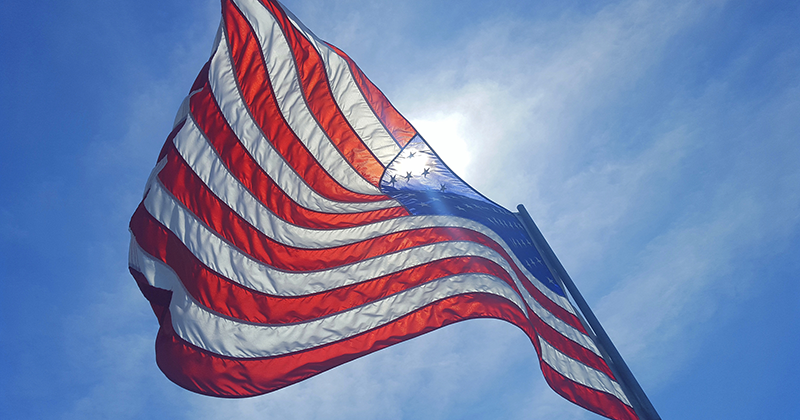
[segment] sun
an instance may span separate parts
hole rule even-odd
[[[429,119],[415,119],[412,123],[419,133],[440,157],[445,164],[459,176],[464,177],[468,171],[471,156],[467,143],[462,135],[465,124],[465,117],[459,113],[446,114]],[[412,165],[424,165],[424,162],[408,162]]]

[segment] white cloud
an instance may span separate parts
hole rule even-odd
[[[720,289],[747,290],[755,279],[733,276],[746,249],[766,247],[780,251],[782,238],[797,230],[798,202],[796,188],[790,187],[799,174],[788,162],[799,157],[797,147],[785,142],[797,135],[797,113],[796,88],[775,97],[741,97],[723,78],[736,76],[737,68],[700,86],[700,93],[680,85],[658,112],[630,118],[652,118],[638,122],[604,111],[635,94],[640,82],[654,76],[669,43],[723,7],[725,2],[693,2],[665,3],[639,1],[614,4],[591,16],[564,14],[560,20],[526,28],[521,20],[488,21],[452,44],[428,47],[428,56],[437,58],[427,70],[416,69],[390,89],[396,106],[413,121],[421,121],[418,128],[434,147],[449,148],[452,142],[467,144],[470,166],[458,173],[481,191],[509,207],[520,201],[527,203],[572,272],[586,275],[582,279],[589,296],[600,301],[596,308],[621,347],[637,365],[648,366],[643,376],[654,384],[667,382],[702,341],[686,346],[701,324],[711,323],[721,299],[731,295],[718,293]],[[439,140],[435,129],[424,131],[432,120],[449,120],[453,131]],[[734,67],[749,66],[753,49],[742,52]],[[626,131],[606,124],[610,123],[634,125]],[[634,135],[633,139],[619,139],[619,135]]]
[[[631,88],[647,69],[658,61],[659,51],[671,36],[697,20],[702,11],[686,8],[684,4],[673,4],[669,7],[647,2],[628,2],[610,6],[593,16],[565,15],[555,22],[540,22],[533,29],[524,21],[511,19],[488,21],[453,44],[440,45],[428,70],[404,82],[401,87],[391,87],[398,95],[391,98],[412,120],[456,112],[468,122],[462,129],[470,151],[476,157],[472,176],[465,174],[466,178],[483,190],[492,190],[504,203],[512,196],[526,195],[538,183],[555,181],[593,157],[586,155],[603,147],[610,139],[583,137],[587,126],[606,105]],[[516,175],[518,182],[506,182],[509,172],[525,175]],[[437,138],[422,133],[435,147]]]
[[[734,295],[751,286],[752,279],[735,277],[736,261],[747,249],[776,243],[798,227],[800,171],[786,169],[800,158],[797,147],[782,139],[796,136],[797,123],[787,127],[785,122],[798,114],[797,89],[773,99],[758,113],[746,102],[737,111],[719,114],[730,88],[721,82],[694,96],[677,93],[649,129],[626,131],[604,125],[605,109],[626,98],[662,59],[664,45],[718,6],[709,3],[632,1],[609,5],[592,16],[569,10],[553,21],[530,26],[523,20],[493,18],[448,43],[431,42],[419,51],[430,67],[422,68],[418,56],[412,69],[394,68],[402,74],[371,74],[368,68],[387,69],[376,61],[391,53],[408,54],[412,46],[403,43],[403,32],[413,17],[414,4],[373,5],[304,3],[292,8],[307,25],[354,56],[374,80],[391,80],[378,84],[455,170],[476,188],[508,207],[525,202],[590,300],[624,354],[641,370],[645,384],[667,384],[683,358],[691,358],[692,324],[713,319],[721,288]],[[94,359],[85,360],[78,343],[71,343],[77,366],[95,371],[97,384],[73,406],[67,417],[136,417],[146,402],[172,400],[188,417],[213,419],[240,418],[407,418],[410,412],[427,413],[429,418],[445,418],[467,401],[504,397],[493,394],[521,369],[532,374],[522,390],[507,390],[517,398],[504,407],[511,417],[595,418],[559,398],[541,379],[532,346],[516,328],[493,321],[469,321],[387,349],[275,393],[246,400],[223,400],[193,395],[165,383],[152,358],[155,322],[127,274],[117,275],[127,243],[113,243],[115,250],[94,274],[126,285],[95,297],[98,303],[66,322],[67,328],[79,328],[78,337],[101,336],[91,349]],[[88,161],[98,164],[89,170],[100,174],[135,166],[149,168],[167,132],[163,131],[200,66],[195,59],[206,56],[213,34],[183,33],[174,55],[175,72],[162,80],[146,81],[132,101],[130,130],[119,139],[96,142]],[[699,170],[706,153],[726,147],[718,138],[708,138],[729,123],[740,136],[736,146],[763,135],[772,149],[749,147],[747,156],[711,160],[710,175]],[[132,211],[145,178],[121,191],[108,218],[122,221]],[[107,314],[134,321],[134,332],[120,332]],[[217,25],[217,2],[207,2],[208,12],[202,27]],[[619,136],[635,132],[637,140],[620,141]],[[757,156],[756,165],[748,168],[748,158]],[[391,14],[388,29],[380,22]],[[115,364],[120,353],[128,359]],[[398,33],[386,38],[383,31]]]

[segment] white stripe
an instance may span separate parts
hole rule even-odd
[[[524,305],[515,291],[502,280],[491,275],[474,273],[455,275],[435,280],[376,301],[329,316],[301,323],[273,325],[244,323],[222,317],[197,304],[189,295],[172,269],[160,261],[142,251],[132,236],[129,261],[130,266],[143,274],[153,286],[173,291],[170,308],[174,328],[180,337],[201,348],[219,354],[234,357],[266,357],[300,351],[348,338],[386,324],[438,300],[467,293],[487,293],[502,297],[513,303],[525,314]]]
[[[588,366],[563,354],[540,337],[537,337],[541,347],[541,353],[542,360],[559,373],[571,380],[587,387],[613,395],[630,407],[630,403],[619,385],[619,384],[604,373]]]
[[[188,120],[183,128],[174,138],[174,144],[177,150],[194,172],[210,189],[213,193],[237,214],[266,236],[283,244],[303,248],[328,248],[352,243],[398,231],[431,227],[464,227],[468,219],[444,216],[436,217],[404,217],[349,228],[320,230],[304,228],[288,223],[274,214],[271,210],[256,198],[230,173],[213,148],[205,139],[192,120]],[[466,227],[491,236],[494,232],[470,221],[472,225]],[[500,241],[496,236],[495,240]]]
[[[548,325],[580,345],[599,355],[599,351],[589,337],[558,318],[541,306],[524,288],[506,260],[492,249],[473,242],[447,242],[418,247],[333,269],[310,273],[295,273],[278,270],[254,260],[236,249],[208,230],[174,200],[157,182],[151,189],[145,202],[145,206],[157,220],[172,230],[201,262],[213,270],[246,287],[263,292],[278,295],[303,295],[329,290],[369,279],[442,258],[470,255],[483,257],[496,263],[509,273],[530,309]],[[349,243],[400,229],[410,218],[401,218],[374,224],[341,230],[321,231],[306,230],[295,227],[291,239],[306,239],[302,245],[315,245],[320,248],[327,248],[333,244],[318,242],[326,236],[335,240],[336,244]],[[277,219],[267,226],[291,227]],[[173,226],[178,219],[177,225],[184,227],[176,232]],[[208,254],[209,247],[215,251]]]
[[[470,241],[441,242],[404,250],[321,271],[300,272],[279,270],[252,258],[216,235],[172,198],[159,183],[152,185],[150,192],[144,201],[145,207],[152,216],[176,235],[199,261],[222,276],[251,289],[278,296],[298,296],[322,292],[389,274],[437,259],[471,255],[483,257],[496,262],[510,272],[509,263],[492,249]]]
[[[516,255],[509,251],[509,254],[513,256],[515,262],[522,271],[530,278],[536,279],[531,282],[543,295],[567,311],[576,316],[576,312],[571,303],[567,298],[554,292],[529,272],[525,266],[516,258]]]
[[[482,225],[467,219],[450,216],[413,216],[397,218],[366,225],[343,229],[321,230],[306,229],[286,223],[256,201],[242,204],[241,201],[248,201],[244,195],[226,203],[265,235],[287,245],[302,248],[328,248],[352,243],[396,232],[431,227],[454,227],[468,229],[484,234],[504,248],[531,283],[541,291],[549,290],[525,269],[513,253],[496,233]],[[247,266],[262,265],[236,250],[195,219],[194,215],[184,209],[158,182],[154,182],[145,200],[145,206],[152,215],[176,234],[203,263],[229,278],[234,279],[237,273],[252,272],[244,278],[259,278],[265,274],[263,269],[251,269],[243,272],[244,267],[230,267],[231,262],[238,261]],[[491,250],[491,258],[504,268],[524,292],[527,300],[533,301],[506,260]],[[574,314],[574,310],[565,297],[550,292],[548,298]],[[322,290],[296,289],[310,283],[291,280],[287,289],[294,289],[299,294],[315,293]],[[246,284],[252,288],[274,294],[282,293],[273,288],[274,280],[262,285]],[[217,259],[203,251],[206,244],[214,244],[215,252],[223,252],[228,258]],[[331,288],[343,286],[334,278],[327,282]],[[353,277],[354,273],[343,273],[345,279],[364,278],[364,275]],[[191,235],[184,228],[188,226],[193,228]],[[316,288],[325,283],[313,282]],[[208,182],[214,185],[213,177]],[[220,265],[215,261],[226,261]],[[287,275],[281,271],[281,277]]]
[[[301,280],[307,281],[308,286],[324,287],[322,291],[353,284],[395,272],[427,262],[452,257],[467,255],[479,256],[493,261],[508,270],[508,263],[494,251],[471,242],[449,242],[423,246],[403,251],[391,257],[383,257],[377,261],[368,260],[339,275],[340,270],[330,270],[312,273],[296,273],[267,270],[248,274],[235,271],[236,277],[229,279],[241,285],[257,291],[269,293],[258,286],[284,285],[288,288],[296,285]],[[582,346],[600,355],[595,345],[586,335],[562,321],[544,308],[526,292],[515,278],[515,285],[522,291],[524,300],[537,317],[563,335]],[[130,261],[144,261],[151,265],[164,264],[150,256],[133,240],[131,246]],[[259,275],[266,275],[273,278],[273,282],[265,282]],[[279,296],[295,296],[311,293],[284,293]],[[167,288],[154,283],[159,278],[153,278],[151,284],[158,287]],[[340,280],[335,284],[326,283],[332,278]],[[137,262],[134,267],[145,266],[142,262]],[[377,274],[373,274],[378,268],[384,269]],[[356,279],[355,275],[362,276]]]
[[[220,158],[216,150],[208,141],[206,137],[197,126],[193,118],[190,118],[176,135],[173,142],[177,150],[191,168],[216,195],[220,197],[231,207],[239,209],[238,213],[244,217],[248,214],[245,208],[267,209],[231,172]],[[319,195],[298,180],[297,184],[302,188],[295,188],[286,193],[293,199],[297,198],[298,205],[306,204],[305,208],[310,208],[317,211],[336,214],[354,213],[385,208],[392,204],[400,206],[394,199],[378,202],[350,203],[333,201]],[[278,168],[269,171],[284,170],[296,176],[289,168]]]
[[[209,144],[191,118],[173,140],[176,149],[193,171],[209,188],[213,193],[237,214],[269,238],[290,246],[304,248],[327,248],[347,244],[382,235],[388,232],[409,228],[405,218],[397,218],[377,223],[341,229],[309,229],[288,223],[276,215],[235,178],[221,160],[215,149]],[[328,212],[342,214],[361,210],[365,205],[375,203],[346,203],[328,202]]]
[[[180,105],[175,117],[173,125],[173,129],[178,126],[178,124],[184,120],[190,112],[190,103],[191,97],[196,93],[200,91],[198,90],[189,93],[184,99]]]
[[[212,92],[223,116],[240,142],[257,163],[276,183],[289,196],[300,205],[312,210],[324,212],[335,212],[341,205],[320,195],[308,186],[305,182],[272,146],[250,115],[237,87],[227,48],[226,40],[222,37],[216,53],[212,58],[209,73],[209,81]],[[357,211],[365,211],[391,207],[397,204],[392,200],[361,203]],[[353,211],[355,204],[345,207],[345,211]]]
[[[183,288],[182,284],[174,270],[163,262],[155,258],[144,251],[137,242],[132,232],[129,248],[129,266],[143,274],[151,286],[167,290],[177,290]]]
[[[298,186],[308,189],[307,185],[294,173],[263,137],[245,109],[240,97],[234,81],[227,53],[224,53],[225,60],[217,60],[216,55],[212,62],[209,78],[212,82],[212,88],[227,120],[237,122],[232,128],[244,145],[270,175],[288,193]],[[551,300],[569,312],[575,314],[575,310],[566,298],[555,293],[532,275],[494,232],[486,229],[472,229],[485,234],[503,246],[518,266],[528,277],[536,288]],[[382,203],[386,208],[395,205],[394,199]],[[228,77],[212,77],[212,73],[226,73]],[[227,52],[227,45],[223,42],[219,45],[218,54],[222,48]],[[215,82],[226,88],[222,92],[218,92]],[[295,178],[283,178],[281,174],[291,174]],[[473,226],[478,225],[470,221]],[[289,194],[294,198],[295,194]]]
[[[245,287],[272,295],[293,296],[313,294],[365,281],[428,262],[450,257],[467,256],[483,257],[501,266],[512,278],[526,303],[539,318],[554,329],[578,344],[599,355],[599,351],[590,338],[549,312],[535,300],[520,282],[507,260],[491,248],[469,241],[442,242],[409,249],[321,271],[307,272],[289,272],[276,269],[253,259],[217,236],[174,200],[160,183],[155,183],[145,201],[145,207],[155,218],[173,232],[201,262],[212,270]],[[386,225],[397,224],[402,218],[380,223]],[[310,238],[315,238],[312,231]]]
[[[303,273],[277,270],[253,259],[222,239],[181,205],[159,182],[154,182],[144,202],[145,207],[152,216],[175,234],[200,261],[219,273],[231,279],[270,277],[276,278],[258,286],[251,284],[246,285],[266,293],[284,295],[311,294],[352,283],[354,278],[366,278],[363,265],[353,270],[348,267],[375,261],[383,263],[387,267],[402,269],[411,265],[399,266],[384,260],[392,256],[399,257],[403,253],[396,253],[373,258],[362,262],[319,272]],[[329,248],[391,233],[434,226],[457,227],[480,231],[481,225],[467,220],[444,216],[416,216],[393,219],[355,228],[321,231],[307,230],[304,235],[293,237],[294,243],[307,245],[303,248]],[[460,251],[447,256],[479,255],[494,260],[508,271],[510,276],[517,278],[508,262],[492,249],[471,241],[439,242],[442,247],[451,247]],[[319,276],[320,280],[312,282],[286,278],[294,276]],[[432,259],[421,254],[418,264]],[[456,243],[464,244],[468,249],[452,245]],[[342,268],[348,271],[337,274]],[[384,269],[379,271],[385,273],[392,272]],[[486,249],[478,253],[477,249]]]
[[[171,228],[167,220],[174,220],[170,213],[181,212],[180,218],[188,221],[179,225],[197,225],[193,230],[199,232],[200,240],[192,241],[198,234],[182,238],[192,252],[205,264],[214,270],[249,288],[273,294],[280,294],[280,289],[293,289],[289,295],[308,294],[330,289],[370,278],[364,270],[384,264],[382,274],[392,272],[440,258],[467,255],[480,256],[491,260],[502,266],[514,280],[530,307],[544,322],[582,346],[599,354],[593,342],[584,334],[565,323],[542,307],[524,288],[506,260],[494,251],[470,242],[465,243],[476,249],[471,249],[444,244],[440,244],[430,248],[438,249],[439,254],[431,255],[428,248],[408,250],[390,257],[366,261],[346,270],[334,269],[336,275],[331,276],[331,270],[317,273],[315,277],[325,277],[327,281],[308,279],[310,273],[288,273],[273,269],[247,257],[206,229],[178,204],[160,184],[155,184],[145,203],[146,207],[160,221]],[[308,248],[324,248],[351,243],[385,234],[409,229],[438,226],[466,227],[487,234],[500,244],[505,245],[494,233],[469,220],[443,216],[406,217],[353,228],[333,230],[309,230],[288,224],[276,217],[252,197],[248,207],[255,207],[257,217],[243,217],[266,235],[293,246]],[[229,257],[221,259],[204,257],[203,244],[214,244],[217,257],[223,253]],[[241,202],[248,200],[237,197],[228,200],[228,204],[236,211]],[[223,176],[206,176],[200,175],[212,184]],[[181,148],[184,131],[176,136],[176,147]],[[411,254],[411,259],[402,263],[397,262],[406,254]],[[186,133],[197,132],[188,121]],[[220,164],[194,165],[201,169],[205,166],[215,166],[225,168]],[[389,258],[396,270],[386,270]],[[305,281],[297,281],[296,276],[302,276]],[[239,186],[232,178],[229,183]],[[255,213],[251,210],[239,215]],[[223,183],[220,188],[227,188],[227,184]],[[176,234],[185,233],[185,228]]]
[[[345,188],[358,193],[376,195],[382,194],[379,188],[371,184],[356,171],[337,149],[311,112],[304,98],[292,52],[278,24],[271,13],[259,2],[252,0],[236,0],[235,2],[252,27],[260,43],[268,74],[279,107],[288,125],[324,169]]]
[[[549,326],[572,341],[591,351],[602,358],[602,356],[592,339],[582,332],[576,329],[551,313],[537,302],[527,291],[523,291],[523,297],[536,316]]]
[[[332,92],[337,103],[343,114],[358,135],[386,167],[400,151],[400,147],[378,118],[363,94],[355,80],[347,61],[321,40],[307,28],[287,9],[283,9],[296,29],[302,32],[319,53],[325,65]]]
[[[502,297],[514,303],[524,312],[523,304],[511,288],[498,278],[481,274],[462,274],[430,282],[371,303],[329,316],[301,323],[281,325],[264,325],[244,323],[221,317],[196,304],[182,288],[174,292],[170,306],[174,329],[181,338],[201,348],[224,356],[246,358],[275,356],[309,349],[342,340],[387,324],[429,304],[449,297],[469,293],[487,293]]]

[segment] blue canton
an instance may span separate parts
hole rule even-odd
[[[451,171],[420,136],[415,136],[402,150],[387,167],[382,177],[381,188],[383,192],[398,201],[413,215],[450,215],[466,218],[487,226],[499,235],[528,270],[548,288],[563,297],[564,294],[545,265],[541,256],[534,246],[523,226],[514,214],[484,197],[472,188]]]

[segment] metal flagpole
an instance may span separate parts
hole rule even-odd
[[[618,379],[638,416],[643,420],[662,420],[655,409],[601,325],[576,287],[568,274],[528,213],[521,203],[517,208],[519,212],[517,214],[531,237],[535,246],[545,260],[545,264],[555,276],[557,281],[566,289],[573,299],[584,317],[580,317],[585,326],[588,322],[587,330],[593,333],[595,340],[613,372]]]

